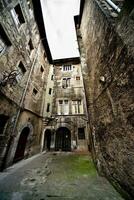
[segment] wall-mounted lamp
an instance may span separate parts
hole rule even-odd
[[[16,84],[17,83],[17,79],[16,78],[19,74],[20,73],[16,70],[14,70],[10,72],[5,71],[1,73],[3,74],[0,74],[0,87],[4,87],[8,84],[11,86]]]
[[[106,79],[105,76],[100,76],[100,80],[99,78],[100,82],[100,83],[105,84],[106,83]]]

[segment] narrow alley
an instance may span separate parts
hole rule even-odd
[[[18,163],[9,168],[2,173],[0,177],[0,200],[50,200],[48,199],[57,200],[93,200],[123,200],[120,196],[111,185],[104,177],[100,177],[97,173],[89,154],[79,154],[59,152],[55,153],[51,152],[52,153],[43,153],[31,159],[25,160]]]

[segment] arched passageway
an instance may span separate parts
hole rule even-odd
[[[55,148],[56,151],[62,150],[63,151],[71,151],[71,134],[69,129],[65,127],[60,127],[56,132]]]
[[[45,132],[44,141],[44,145],[43,150],[45,150],[45,149],[50,151],[51,141],[51,130],[49,129],[48,128]]]
[[[22,131],[20,135],[20,136],[17,147],[15,154],[14,161],[13,160],[14,163],[19,161],[23,159],[24,157],[25,150],[27,142],[28,136],[30,132],[30,129],[27,127],[25,127]]]

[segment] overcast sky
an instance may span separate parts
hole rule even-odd
[[[52,56],[54,60],[57,59],[67,58],[74,57],[78,57],[79,55],[78,47],[75,29],[74,20],[74,16],[79,14],[79,10],[80,0],[41,0],[42,9],[46,32],[49,45]]]

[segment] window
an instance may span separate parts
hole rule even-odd
[[[47,106],[47,112],[50,112],[50,103],[48,103]]]
[[[68,100],[59,100],[58,107],[58,114],[62,114],[65,115],[69,114],[69,104]]]
[[[71,71],[72,70],[72,66],[70,65],[64,65],[63,67],[63,71]]]
[[[73,100],[72,103],[72,114],[78,114],[82,113],[81,110],[82,107],[81,100]]]
[[[78,139],[83,140],[85,139],[85,132],[84,128],[78,128]]]
[[[8,38],[1,24],[0,25],[0,53],[2,53],[7,47],[11,45],[11,43]]]
[[[52,81],[54,79],[54,75],[52,75],[51,78]]]
[[[33,91],[33,95],[36,96],[38,92],[37,89],[34,88]]]
[[[65,115],[69,114],[69,105],[68,100],[64,100],[64,113]]]
[[[3,41],[1,37],[0,40],[0,54],[6,47],[6,45],[4,39]]]
[[[26,73],[26,69],[21,61],[20,62],[18,65],[18,70],[19,72],[16,78],[18,82],[22,79],[23,75]]]
[[[49,88],[49,93],[51,96],[52,90],[52,88]]]
[[[70,87],[70,82],[71,78],[63,78],[62,83],[62,87],[65,88]]]
[[[20,72],[21,70],[21,74],[23,74],[27,71],[26,70],[22,62],[20,61],[19,65],[18,66]]]
[[[59,100],[59,104],[63,104],[63,100]]]
[[[76,80],[80,80],[80,76],[76,76]]]
[[[31,51],[34,49],[33,44],[31,38],[28,43],[29,49]]]
[[[3,135],[4,131],[6,127],[7,122],[9,118],[9,117],[2,114],[0,116],[0,135]]]
[[[63,100],[59,100],[58,107],[58,114],[63,114]]]
[[[19,28],[21,25],[21,24],[25,23],[25,22],[21,8],[19,4],[18,5],[14,7],[11,11],[12,16],[17,27]]]
[[[44,71],[44,69],[41,65],[40,71],[43,73]]]
[[[44,58],[46,58],[46,52],[44,52]]]

